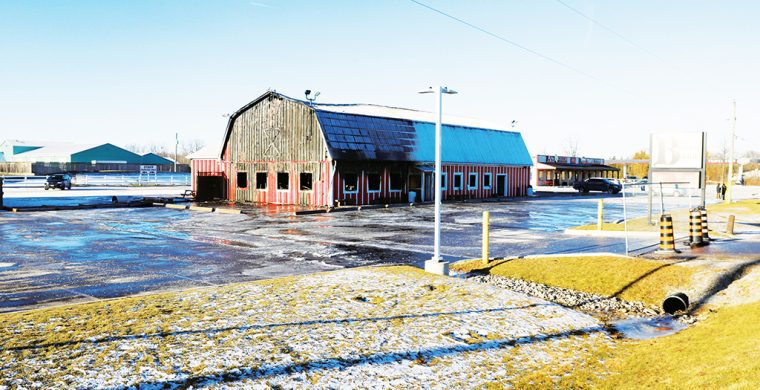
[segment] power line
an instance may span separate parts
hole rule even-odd
[[[639,96],[618,86],[584,71],[574,67],[534,50],[520,44],[502,36],[471,23],[417,0],[409,0],[412,2],[439,14],[490,36],[518,48],[530,53],[543,59],[549,61],[566,69],[607,85],[611,87],[622,91],[630,95]]]
[[[569,5],[561,0],[555,0],[559,3],[573,12],[590,21],[600,27],[604,29],[626,42],[632,46],[637,48],[645,52],[651,56],[656,58],[663,62],[667,62],[665,59],[656,54],[633,41],[624,36],[611,28],[592,18],[586,14]]]
[[[571,11],[595,24],[629,44],[665,64],[671,67],[680,74],[685,73],[689,73],[693,78],[698,79],[711,89],[716,90],[718,89],[710,83],[698,77],[692,72],[680,68],[670,63],[662,57],[642,46],[618,32],[568,4],[562,0],[554,0]]]

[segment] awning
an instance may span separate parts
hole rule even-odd
[[[577,171],[618,171],[621,169],[610,166],[600,164],[586,165],[571,165],[552,163],[540,163],[537,169],[552,169],[556,170]],[[545,165],[547,167],[539,166],[541,165]]]
[[[415,166],[416,169],[422,172],[427,173],[431,173],[435,172],[435,168],[434,166],[430,166],[423,165],[419,166]]]

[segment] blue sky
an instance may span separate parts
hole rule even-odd
[[[446,112],[507,124],[516,119],[531,153],[564,153],[574,141],[584,156],[626,156],[647,146],[650,131],[708,131],[709,150],[721,150],[729,125],[731,99],[738,100],[738,150],[760,150],[760,28],[756,23],[760,2],[563,0],[644,48],[637,48],[571,11],[555,0],[475,1],[424,0],[431,5],[594,76],[589,78],[455,22],[407,0],[346,1],[0,1],[0,139],[39,139],[171,145],[176,131],[182,139],[198,138],[212,143],[221,139],[226,121],[221,115],[232,112],[269,88],[300,98],[306,88],[321,91],[320,102],[362,102],[432,110],[433,99],[414,92],[430,85],[445,84],[461,92],[445,99]]]

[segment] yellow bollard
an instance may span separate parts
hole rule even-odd
[[[597,226],[599,231],[603,230],[603,199],[599,199],[598,204],[598,221]]]
[[[726,230],[727,234],[733,235],[734,233],[735,216],[733,215],[729,215]]]
[[[483,263],[487,265],[489,262],[490,257],[489,256],[489,239],[490,211],[484,211],[483,214],[482,237],[482,259]]]

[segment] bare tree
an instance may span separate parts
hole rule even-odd
[[[201,149],[205,144],[204,140],[196,139],[185,141],[180,145],[180,155],[187,155],[197,151]]]
[[[565,149],[565,154],[568,156],[573,157],[577,157],[578,151],[578,141],[572,135],[565,140],[566,144]]]

